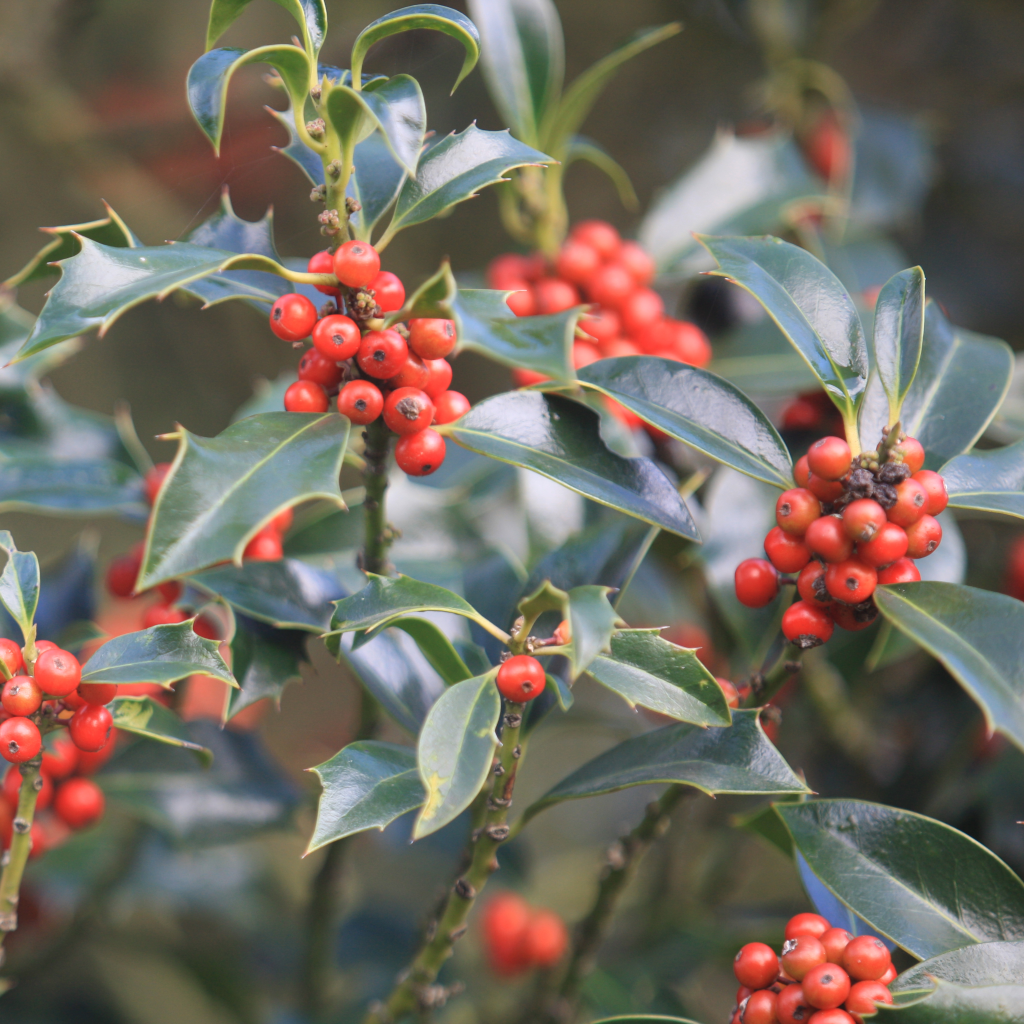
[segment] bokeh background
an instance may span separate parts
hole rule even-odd
[[[302,686],[292,687],[253,738],[212,738],[224,763],[241,774],[266,772],[268,794],[295,812],[289,822],[242,843],[207,840],[176,846],[115,814],[93,842],[53,855],[26,900],[27,937],[11,947],[23,983],[4,998],[0,1017],[17,1023],[196,1024],[302,1021],[294,995],[304,909],[319,858],[300,859],[316,789],[302,770],[334,754],[354,731],[353,683],[327,659],[316,655]],[[42,244],[36,227],[95,220],[104,198],[148,245],[179,238],[213,212],[226,186],[237,214],[255,220],[271,205],[281,254],[306,257],[321,247],[305,178],[270,148],[286,140],[262,105],[282,103],[255,68],[241,71],[232,86],[222,156],[216,160],[184,103],[184,75],[204,46],[207,0],[1,0],[0,5],[0,278],[15,272]],[[895,227],[895,236],[954,322],[1024,347],[1024,7],[1014,0],[837,1],[843,31],[823,31],[814,54],[845,77],[859,102],[919,119],[934,143],[934,179],[921,210]],[[806,905],[792,867],[773,851],[725,826],[741,805],[695,798],[645,865],[606,960],[588,988],[591,1006],[608,1013],[638,1009],[684,1013],[711,1024],[731,1006],[730,952],[748,938],[777,938],[784,915]],[[584,126],[630,173],[643,208],[707,148],[719,126],[744,122],[754,111],[764,64],[743,4],[716,0],[556,0],[566,34],[570,78],[638,27],[681,18],[685,32],[626,65]],[[295,360],[252,309],[231,303],[204,312],[173,300],[139,307],[51,376],[66,401],[107,414],[127,399],[141,437],[155,458],[168,459],[171,447],[154,439],[177,422],[204,436],[221,431],[261,378],[273,379]],[[919,667],[865,693],[875,708],[901,704],[916,757],[903,771],[873,776],[821,732],[821,709],[799,705],[783,726],[782,747],[794,765],[817,765],[826,792],[852,792],[934,813],[981,837],[1020,870],[1024,843],[1006,822],[1022,817],[1018,790],[999,780],[1019,774],[1020,758],[1005,752],[979,766],[971,746],[956,753],[974,774],[967,783],[935,774],[955,738],[942,731],[951,719],[977,724],[971,706],[941,673]],[[337,994],[355,998],[383,987],[415,939],[415,928],[449,873],[462,838],[451,831],[417,846],[415,864],[398,825],[385,836],[358,840],[345,876]],[[586,909],[601,847],[637,818],[647,794],[637,792],[571,808],[507,851],[508,881],[571,919]],[[414,73],[423,85],[433,131],[502,127],[477,72],[450,98],[457,44],[441,35],[413,32],[383,43],[371,54],[370,71]],[[450,255],[456,272],[474,274],[509,245],[487,192],[441,220],[399,235],[384,263],[413,288]],[[579,164],[571,173],[568,201],[573,218],[604,216],[629,235],[640,218],[622,210],[607,179]],[[327,0],[332,32],[320,58],[342,67],[357,30],[393,6],[378,0]],[[2,525],[50,560],[71,548],[84,523],[5,514]],[[249,47],[290,37],[293,23],[274,3],[254,3],[221,44]],[[594,729],[574,734],[573,763],[610,745],[623,712],[594,695],[586,706]],[[467,354],[458,360],[455,385],[475,400],[510,386],[505,371]],[[567,769],[564,747],[556,735],[539,745],[524,785],[536,796]],[[455,1002],[443,1018],[454,1024],[500,1014],[515,992],[495,985],[482,1004]],[[975,528],[984,585],[996,586],[1005,533]],[[103,559],[141,536],[134,526],[86,523]],[[471,945],[464,944],[455,971],[487,978]],[[32,284],[17,296],[26,309],[39,311],[44,288]],[[685,617],[687,600],[668,596],[671,617]],[[656,620],[660,591],[641,595]]]

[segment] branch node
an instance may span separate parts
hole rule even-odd
[[[459,878],[455,884],[454,891],[458,896],[467,901],[475,899],[476,895],[476,889],[464,878]]]

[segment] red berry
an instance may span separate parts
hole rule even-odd
[[[408,357],[408,347],[404,338],[392,328],[381,331],[372,331],[363,336],[358,352],[357,361],[363,372],[372,377],[385,380],[399,372]]]
[[[361,333],[355,322],[348,317],[340,314],[332,314],[319,319],[312,331],[312,341],[315,349],[324,357],[335,362],[340,362],[351,358],[357,353],[361,340]]]
[[[813,521],[821,516],[821,505],[819,499],[809,491],[803,488],[795,488],[782,493],[776,501],[776,521],[779,527],[788,533],[801,537]]]
[[[404,286],[400,279],[394,273],[386,271],[380,271],[369,284],[368,288],[374,292],[374,298],[377,305],[384,313],[397,311],[402,308],[405,301],[406,294]]]
[[[171,468],[172,463],[166,462],[154,464],[147,472],[144,479],[144,484],[148,501],[150,505],[154,504],[164,481]]]
[[[862,1014],[874,1015],[876,1011],[876,1003],[893,1004],[893,997],[890,991],[880,980],[866,980],[857,982],[851,986],[850,992],[843,1006],[858,1024],[863,1024]]]
[[[24,671],[25,667],[21,648],[12,640],[0,637],[0,659],[7,671],[7,675],[15,675]]]
[[[622,339],[615,339],[610,342],[606,343],[602,346],[602,354],[606,357],[622,357],[642,354],[640,349],[632,342]]]
[[[788,573],[799,572],[811,558],[811,551],[803,539],[791,536],[776,526],[769,531],[765,538],[764,547],[770,561],[778,571]]]
[[[827,481],[811,472],[806,487],[822,501],[831,502],[836,500],[843,494],[843,486],[841,482],[837,481]]]
[[[35,645],[38,653],[40,653],[44,651],[58,649],[58,645],[52,641],[44,640],[37,640]]]
[[[437,359],[446,357],[454,350],[457,340],[455,323],[451,320],[431,318],[416,318],[409,321],[409,347],[423,359]]]
[[[830,963],[826,963],[811,969],[802,981],[804,995],[808,1003],[818,1009],[831,1009],[840,1006],[848,996],[851,984],[848,974],[842,967]]]
[[[843,525],[849,537],[859,544],[871,541],[887,522],[886,512],[877,502],[871,499],[858,499],[847,505],[842,514]]]
[[[799,981],[814,967],[826,962],[827,957],[825,948],[821,941],[813,936],[804,935],[786,941],[783,947],[780,961],[783,968],[790,977]]]
[[[805,649],[825,643],[831,637],[834,627],[834,623],[826,611],[820,607],[801,600],[794,603],[784,613],[781,625],[783,633],[788,640]]]
[[[527,927],[522,939],[524,955],[529,963],[542,968],[551,968],[563,957],[568,944],[568,931],[560,916],[549,910],[540,910],[534,914]]]
[[[44,749],[42,759],[42,771],[48,776],[55,780],[60,780],[72,774],[78,766],[79,752],[77,748],[66,734],[62,734],[52,742],[52,750]]]
[[[573,345],[572,359],[574,368],[578,370],[585,366],[597,361],[602,358],[600,351],[594,346],[586,342],[576,340]]]
[[[764,943],[754,942],[744,945],[736,954],[733,967],[736,978],[742,984],[754,990],[766,988],[777,979],[779,968],[778,959],[774,951]]]
[[[765,989],[753,992],[747,999],[745,1005],[741,1007],[740,1020],[742,1024],[777,1024],[777,996],[775,992]]]
[[[731,708],[738,708],[740,701],[739,693],[736,687],[730,680],[720,677],[716,677],[716,681],[722,690],[726,700],[727,706]]]
[[[831,928],[819,938],[825,949],[828,962],[842,965],[843,952],[853,937],[849,932],[841,928]]]
[[[757,608],[766,606],[777,596],[779,588],[778,573],[775,567],[769,562],[763,559],[747,559],[737,566],[734,577],[736,595],[740,603],[748,607]]]
[[[489,263],[486,274],[488,286],[493,289],[506,290],[512,286],[508,282],[528,281],[532,264],[530,258],[515,253],[506,253],[495,258]]]
[[[221,629],[215,621],[205,615],[200,615],[193,623],[193,631],[196,635],[206,639],[215,640],[219,641],[223,639]]]
[[[106,577],[107,590],[116,597],[125,598],[132,596],[142,560],[132,553],[116,556],[108,566]]]
[[[323,355],[315,346],[305,351],[298,364],[298,376],[300,381],[312,381],[328,390],[335,388],[340,383],[342,376],[342,370],[333,359]]]
[[[904,463],[910,470],[912,475],[917,473],[923,466],[925,459],[925,453],[922,445],[915,438],[907,437],[897,445],[896,451],[902,454]]]
[[[415,353],[410,350],[404,363],[398,373],[387,380],[387,386],[392,389],[405,388],[414,388],[422,390],[428,378],[428,371],[425,361]]]
[[[533,316],[537,310],[533,294],[527,283],[524,281],[508,287],[511,292],[506,298],[506,303],[511,311],[518,317]]]
[[[294,510],[290,507],[276,514],[269,524],[281,534],[287,533],[292,527],[294,520]]]
[[[603,260],[609,260],[617,255],[622,243],[619,233],[612,225],[604,221],[595,219],[580,222],[571,230],[570,237],[573,241],[581,242],[589,245],[597,251]]]
[[[8,770],[3,780],[2,793],[4,799],[12,810],[16,810],[19,802],[22,779],[20,769],[12,765]],[[52,802],[54,790],[53,783],[45,771],[41,771],[42,787],[37,791],[36,810],[41,811],[46,810]]]
[[[699,367],[704,367],[711,361],[712,349],[705,334],[695,324],[685,321],[666,319],[664,333],[668,339],[668,343],[659,355]]]
[[[852,148],[848,137],[840,125],[834,113],[828,110],[821,118],[806,141],[804,148],[807,161],[816,172],[827,181],[842,180],[847,176],[851,161]]]
[[[398,466],[407,474],[413,476],[426,476],[437,470],[443,462],[446,449],[444,438],[437,432],[431,429],[426,429],[416,433],[400,437],[395,447],[395,456]]]
[[[905,555],[908,547],[908,540],[907,535],[903,528],[893,523],[887,522],[871,541],[857,544],[857,557],[866,564],[878,567],[891,564]]]
[[[797,580],[797,590],[801,599],[811,604],[831,604],[831,598],[827,592],[824,582],[825,567],[820,561],[813,559],[801,571]]]
[[[338,412],[346,417],[354,424],[365,425],[373,422],[382,413],[384,401],[380,389],[370,382],[363,380],[354,380],[345,384],[340,390],[337,401]]]
[[[815,475],[826,481],[837,481],[849,471],[852,460],[851,450],[845,440],[831,435],[819,439],[812,444],[807,454],[809,469]]]
[[[805,999],[801,984],[791,984],[784,987],[777,997],[776,1011],[780,1024],[807,1024],[814,1010]]]
[[[42,692],[48,695],[63,697],[73,692],[79,684],[81,677],[81,667],[77,658],[68,652],[55,647],[41,652],[34,666],[34,678]]]
[[[784,408],[782,415],[781,426],[783,430],[803,430],[810,431],[820,426],[822,420],[821,411],[814,401],[802,396],[798,396]]]
[[[664,316],[664,303],[660,295],[648,288],[640,288],[632,292],[623,302],[620,308],[621,317],[626,330],[631,335],[637,334]]]
[[[80,829],[93,823],[101,817],[105,808],[105,798],[102,790],[91,780],[84,778],[72,778],[63,783],[57,790],[54,800],[54,811],[72,829]]]
[[[156,604],[147,609],[143,617],[143,628],[150,628],[158,625],[175,624],[185,621],[187,616],[181,609],[161,604]]]
[[[327,411],[329,404],[327,392],[321,385],[312,381],[300,380],[288,386],[284,396],[284,406],[286,411],[302,413],[321,413]]]
[[[918,568],[910,558],[901,557],[885,568],[878,570],[877,581],[879,585],[884,585],[919,581],[921,577]]]
[[[334,274],[334,266],[333,253],[329,250],[324,250],[313,255],[308,262],[306,272],[316,274]],[[338,285],[315,285],[316,290],[332,296],[338,293]]]
[[[736,1002],[737,1006],[740,1004],[752,994],[753,990],[746,986],[742,985],[737,987]]]
[[[784,938],[788,940],[807,935],[820,939],[831,927],[830,922],[822,916],[814,913],[804,912],[793,916],[787,924],[784,933]]]
[[[282,340],[290,342],[300,341],[309,336],[317,321],[317,310],[308,298],[298,293],[288,293],[278,298],[273,304],[270,314],[270,326],[275,335]]]
[[[427,376],[422,388],[432,399],[449,389],[452,379],[452,365],[442,358],[423,361],[427,371]]]
[[[527,655],[516,655],[506,660],[499,668],[496,679],[496,685],[502,696],[515,703],[523,703],[531,700],[540,695],[545,686],[546,679],[543,667],[537,659]]]
[[[567,282],[554,278],[547,278],[537,282],[533,287],[533,295],[537,314],[555,314],[569,309],[579,304],[580,300],[579,295],[575,287]]]
[[[597,270],[587,283],[586,289],[590,299],[602,305],[617,309],[634,291],[635,285],[631,276],[624,268],[616,264],[606,264]]]
[[[877,570],[854,558],[828,565],[825,577],[826,589],[835,600],[848,604],[858,604],[868,599],[874,591],[877,581]]]
[[[854,1024],[853,1018],[845,1010],[838,1008],[828,1008],[830,1009],[817,1010],[808,1020],[808,1024]]]
[[[897,971],[894,965],[890,964],[889,968],[883,976],[879,979],[879,982],[885,985],[890,985],[897,976]]]
[[[862,935],[853,939],[846,948],[843,960],[843,966],[852,979],[859,981],[874,981],[882,977],[891,963],[891,955],[885,944],[876,936]]]
[[[581,285],[585,283],[599,267],[602,261],[601,255],[592,246],[581,241],[570,239],[563,246],[555,260],[555,270],[559,277],[574,284]]]
[[[42,741],[38,727],[28,717],[10,717],[0,724],[0,755],[9,762],[23,763],[35,757],[40,752]]]
[[[47,841],[47,835],[42,825],[39,821],[33,821],[30,831],[30,851],[29,855],[30,859],[37,859],[43,855],[49,847]]]
[[[272,525],[257,532],[247,544],[243,552],[243,561],[277,561],[283,558],[283,546],[280,534]]]
[[[908,542],[907,553],[908,557],[915,559],[926,557],[932,553],[940,545],[942,536],[942,527],[933,516],[927,514],[905,529]]]
[[[7,680],[3,686],[0,701],[5,711],[14,716],[28,716],[34,714],[39,708],[42,702],[42,691],[33,678],[26,675],[16,675]]]
[[[928,501],[928,496],[923,486],[913,478],[908,478],[895,487],[897,498],[896,503],[886,511],[889,521],[905,528],[916,522],[925,514]]]
[[[452,422],[464,415],[471,407],[469,400],[459,392],[449,390],[442,392],[433,400],[435,409],[434,422],[439,425]]]
[[[654,261],[640,245],[633,241],[623,241],[616,256],[616,261],[630,273],[637,285],[644,287],[650,284],[654,280],[656,269]]]
[[[183,586],[179,581],[173,580],[158,584],[157,589],[163,604],[174,604],[181,596],[183,592]]]
[[[794,480],[799,487],[807,487],[812,475],[809,468],[807,457],[805,454],[799,458],[794,465],[793,470],[793,474]]]
[[[77,690],[66,696],[62,699],[63,708],[67,710],[74,711],[88,703]]]
[[[81,683],[77,690],[77,694],[88,704],[100,706],[107,705],[117,696],[118,688],[116,684],[100,683]]]
[[[508,975],[522,971],[527,965],[523,941],[532,916],[528,904],[519,895],[509,892],[501,892],[490,898],[483,909],[482,926],[484,941],[491,967],[499,974]]]
[[[380,257],[376,250],[367,241],[351,240],[344,243],[335,251],[333,259],[334,272],[340,282],[350,288],[368,288],[380,270]]]
[[[83,776],[91,774],[98,770],[108,761],[115,751],[117,736],[116,731],[112,730],[108,740],[98,751],[89,751],[79,750],[78,773]]]
[[[113,722],[111,713],[106,707],[88,704],[75,712],[69,723],[69,732],[72,740],[81,751],[98,752],[108,743]]]
[[[620,318],[615,311],[608,309],[599,309],[582,316],[578,325],[583,331],[600,345],[606,344],[618,339],[622,329]]]
[[[842,562],[850,558],[853,552],[853,543],[844,527],[843,521],[839,516],[832,515],[820,517],[810,524],[803,540],[811,551],[830,563]]]
[[[434,416],[434,405],[426,393],[416,388],[404,387],[391,392],[384,402],[383,415],[386,424],[395,434],[406,435],[418,433],[430,426]]]
[[[859,610],[855,611],[853,607],[844,603],[835,602],[829,606],[828,611],[836,625],[847,631],[859,631],[867,628],[872,625],[877,615],[877,610],[873,605],[866,611]]]
[[[948,494],[944,479],[939,473],[929,470],[920,470],[912,475],[912,479],[919,483],[925,491],[927,496],[926,513],[932,516],[936,516],[948,506]]]

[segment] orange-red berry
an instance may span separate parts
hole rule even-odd
[[[496,678],[496,684],[501,695],[510,701],[517,703],[527,702],[538,697],[545,687],[546,679],[543,667],[537,659],[527,655],[516,655],[509,658],[500,666]]]

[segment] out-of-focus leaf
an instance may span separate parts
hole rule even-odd
[[[139,584],[141,589],[227,560],[240,565],[244,548],[255,533],[278,513],[298,503],[319,497],[345,508],[338,481],[350,425],[346,418],[333,414],[306,414],[279,412],[249,417],[232,425],[211,440],[178,428],[179,449],[152,511]]]
[[[788,342],[777,326],[768,316],[755,322],[743,324],[715,338],[713,359],[708,369],[728,381],[748,395],[791,397],[796,392],[815,390],[821,385],[806,363]]]
[[[284,542],[285,557],[299,558],[336,554],[357,549],[363,544],[365,527],[362,504],[352,504],[358,495],[347,497],[348,510],[338,510],[335,506],[324,503],[312,507],[309,517],[300,514]]]
[[[922,962],[901,973],[889,986],[893,992],[926,988],[932,985],[930,978],[970,986],[997,985],[1014,983],[1024,978],[1024,940],[987,942],[964,946]]]
[[[38,559],[34,552],[22,552],[18,550],[10,531],[0,531],[0,546],[7,556],[7,561],[0,578],[0,601],[20,628],[26,643],[34,637],[33,623],[39,598],[40,584],[40,571]]]
[[[494,682],[496,669],[483,676],[465,680],[447,689],[430,710],[420,734],[417,751],[417,762],[426,800],[413,828],[413,839],[423,838],[452,821],[473,801],[487,776],[498,740],[495,732],[501,709],[501,700]]]
[[[135,514],[144,512],[142,479],[138,473],[123,463],[108,459],[86,460],[40,456],[3,457],[3,444],[0,440],[0,511],[17,510],[60,515]]]
[[[305,657],[305,646],[309,635],[301,630],[275,629],[241,615],[236,615],[236,627],[231,641],[232,671],[239,688],[230,690],[226,718],[230,719],[246,708],[264,699],[271,699],[279,706],[283,691],[290,683],[301,681],[300,666]]]
[[[639,210],[639,200],[626,170],[618,163],[599,145],[591,139],[578,135],[571,138],[562,166],[567,168],[574,162],[582,160],[598,168],[611,180],[617,191],[620,201],[625,208],[631,211]]]
[[[881,290],[875,307],[873,345],[875,364],[880,383],[888,399],[890,427],[898,421],[903,401],[912,383],[920,361],[923,340],[925,297],[925,277],[920,267],[915,267],[893,276]]]
[[[388,622],[388,628],[399,629],[411,636],[430,665],[447,684],[451,685],[472,677],[474,673],[468,668],[449,638],[443,633],[437,625],[429,620],[417,617],[404,617]]]
[[[315,58],[323,43],[327,29],[327,16],[324,0],[273,0],[281,7],[291,14],[301,28],[306,49]],[[249,4],[252,0],[212,0],[207,31],[206,46],[209,51],[223,34]]]
[[[109,706],[114,727],[152,740],[192,751],[203,765],[210,766],[213,758],[212,751],[192,741],[184,723],[175,713],[149,697],[143,696],[137,697],[116,697]]]
[[[1024,518],[1024,439],[1002,448],[991,450],[975,450],[952,459],[939,470],[946,484],[951,507]]]
[[[353,742],[327,761],[308,770],[317,774],[323,787],[314,831],[306,850],[307,854],[329,843],[371,828],[383,829],[401,815],[421,806],[425,798],[424,789],[417,770],[415,749],[373,740]]]
[[[563,397],[532,392],[510,392],[484,400],[458,420],[439,429],[468,449],[538,472],[598,502],[690,539],[700,539],[693,518],[671,483],[652,461],[641,458],[622,458],[605,447],[598,431],[599,416],[589,408]]]

